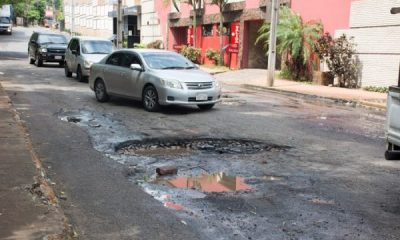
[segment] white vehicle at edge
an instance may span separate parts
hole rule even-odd
[[[1,6],[0,11],[0,32],[4,32],[10,35],[12,34],[12,27],[13,21],[12,23],[13,13],[13,9],[12,5],[8,4],[6,5]]]
[[[390,86],[387,101],[387,111],[386,132],[386,136],[387,148],[385,154],[385,158],[388,160],[400,160],[400,81],[398,86]]]

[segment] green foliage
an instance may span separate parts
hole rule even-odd
[[[374,92],[384,93],[388,93],[389,90],[388,87],[384,87],[372,86],[367,86],[363,88],[364,90]]]
[[[191,46],[184,46],[181,51],[180,53],[184,56],[190,60],[194,63],[199,63],[200,58],[201,54],[201,50],[200,48],[196,48]]]
[[[147,48],[146,44],[138,43],[134,43],[134,48]]]
[[[213,63],[219,65],[220,57],[220,56],[219,52],[211,48],[210,48],[206,50],[206,54],[205,54],[207,58],[215,62]]]
[[[282,7],[279,14],[280,18],[277,28],[277,52],[280,54],[285,54],[288,56],[285,63],[287,67],[294,79],[310,79],[312,75],[310,63],[310,60],[314,46],[320,37],[323,30],[323,25],[319,22],[310,22],[304,23],[301,17],[293,12],[287,7]],[[269,44],[270,28],[270,24],[263,24],[258,33],[256,44],[261,43],[267,51]]]
[[[280,78],[285,79],[292,80],[293,78],[292,74],[291,73],[288,69],[289,68],[284,68],[280,71],[279,76]]]
[[[31,9],[28,13],[27,17],[29,22],[32,22],[36,20],[36,21],[40,21],[41,17],[41,16],[39,11],[35,9]]]
[[[356,58],[354,56],[356,52],[355,49],[355,45],[351,39],[349,39],[344,35],[334,40],[329,34],[325,34],[322,38],[319,39],[318,43],[315,47],[316,51],[320,57],[325,59],[329,68],[334,76],[338,77],[339,81],[339,87],[345,87],[354,88],[358,86],[358,75],[359,65]]]
[[[57,16],[56,20],[57,18],[57,21],[61,21],[65,20],[65,17],[63,12],[58,12]]]

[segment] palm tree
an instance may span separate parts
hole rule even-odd
[[[213,5],[217,5],[219,9],[219,36],[220,52],[219,65],[224,65],[224,61],[223,44],[223,22],[224,18],[223,13],[225,7],[229,0],[211,0],[211,4]]]
[[[292,12],[288,7],[283,7],[280,11],[279,23],[277,29],[277,52],[282,55],[286,55],[287,59],[285,63],[294,79],[298,79],[310,76],[310,64],[309,64],[311,55],[317,41],[320,37],[323,31],[323,25],[319,22],[308,22],[304,23],[301,17]],[[263,43],[265,49],[268,49],[269,37],[269,24],[264,23],[258,31],[259,35],[255,43]]]
[[[180,12],[178,5],[178,3],[181,1],[177,0],[164,0],[164,2],[163,0],[164,4],[168,6],[171,2],[172,3],[174,7],[177,11],[178,12]]]

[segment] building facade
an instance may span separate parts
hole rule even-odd
[[[65,25],[65,29],[71,30],[72,26],[72,15],[74,19],[74,29],[73,31],[82,35],[94,36],[103,37],[111,37],[113,33],[112,31],[113,23],[112,19],[108,17],[108,12],[113,10],[113,4],[108,0],[65,0],[64,3]],[[73,9],[74,13],[71,13]]]
[[[336,31],[336,37],[345,34],[353,38],[356,45],[357,54],[360,64],[360,78],[362,87],[369,86],[387,86],[396,84],[399,74],[400,52],[400,14],[391,16],[390,11],[392,7],[400,7],[400,1],[396,0],[358,0],[351,3],[350,22],[350,28],[346,30]]]

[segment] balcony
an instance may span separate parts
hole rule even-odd
[[[205,9],[203,8],[201,8],[197,10],[197,17],[200,17],[204,15],[205,11]],[[190,17],[192,18],[194,16],[194,12],[192,9],[190,12]]]
[[[169,13],[168,14],[168,19],[171,20],[176,20],[180,18],[181,17],[181,13],[179,12],[171,12]]]
[[[260,8],[264,8],[271,3],[271,0],[260,0],[259,6]],[[291,0],[280,0],[280,5],[282,5],[280,6],[285,5],[290,7],[291,3]]]
[[[246,2],[245,1],[241,1],[239,2],[235,2],[226,4],[224,9],[223,12],[224,12],[241,11],[245,9],[246,5]]]

